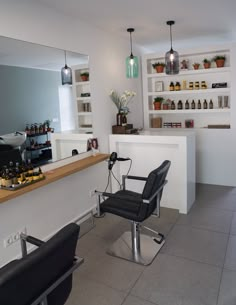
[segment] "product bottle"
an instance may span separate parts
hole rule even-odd
[[[185,109],[189,109],[189,104],[188,100],[186,100],[185,105]]]
[[[180,91],[181,89],[180,83],[178,82],[176,82],[175,89],[175,91]]]
[[[201,102],[202,101],[198,100],[197,108],[200,109],[201,109]]]
[[[179,100],[177,105],[177,109],[180,110],[184,109],[183,108],[183,105],[181,100]]]
[[[174,91],[175,87],[174,88],[174,83],[172,82],[170,82],[169,89],[169,91]]]
[[[173,100],[171,103],[171,110],[175,110],[175,104]]]
[[[208,105],[206,99],[204,99],[203,108],[203,109],[207,109],[208,107]]]
[[[191,107],[191,109],[195,109],[196,107],[195,106],[195,102],[196,101],[192,100]]]
[[[213,109],[213,103],[211,98],[209,105],[209,109]]]
[[[12,180],[9,173],[9,169],[7,168],[6,167],[5,174],[5,185],[6,187],[10,187],[12,184]]]

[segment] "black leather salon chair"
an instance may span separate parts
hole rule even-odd
[[[131,232],[125,232],[111,247],[108,251],[108,254],[132,261],[143,265],[147,265],[151,263],[166,240],[162,234],[154,231],[146,227],[145,228],[156,233],[156,237],[151,237],[140,233],[141,223],[153,214],[159,216],[160,208],[160,202],[164,186],[167,182],[166,178],[171,162],[166,160],[157,168],[150,173],[148,177],[130,176],[123,176],[123,189],[118,191],[114,194],[105,192],[96,192],[98,196],[97,217],[101,216],[107,212],[122,217],[131,221]],[[125,184],[126,179],[146,181],[142,193],[134,192],[126,189]]]
[[[83,259],[75,257],[75,250],[78,238],[80,227],[73,222],[62,229],[46,242],[43,242],[33,237],[21,234],[21,243],[23,255],[21,259],[15,260],[0,269],[0,305],[64,305],[71,291],[72,285],[72,273],[83,261]],[[35,250],[28,254],[27,253],[26,241],[38,246]]]

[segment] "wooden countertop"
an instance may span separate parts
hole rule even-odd
[[[6,201],[17,197],[25,193],[29,192],[33,190],[49,184],[50,183],[56,181],[69,175],[73,174],[89,167],[105,160],[110,156],[106,154],[97,154],[96,156],[92,156],[88,157],[85,158],[52,170],[44,173],[45,177],[45,179],[37,182],[33,184],[14,191],[2,190],[0,188],[0,203],[4,203]]]

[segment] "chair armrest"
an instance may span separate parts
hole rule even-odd
[[[141,199],[139,199],[135,197],[136,198],[133,198],[129,196],[127,196],[127,197],[123,195],[121,197],[119,194],[104,192],[95,191],[95,193],[96,193],[100,196],[109,197],[107,198],[112,198],[120,200],[124,200],[134,202],[141,202],[139,203],[145,202]]]
[[[138,180],[147,181],[147,177],[136,176],[128,175],[123,175],[122,177],[123,179],[127,179]]]

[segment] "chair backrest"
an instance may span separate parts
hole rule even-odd
[[[164,182],[165,182],[168,171],[170,167],[171,163],[169,160],[165,160],[160,166],[151,172],[149,174],[142,193],[142,197],[143,199],[147,199],[151,197],[161,186]],[[140,212],[141,213],[145,213],[145,218],[149,217],[153,212],[155,210],[156,206],[157,199],[161,200],[163,188],[160,193],[156,196],[153,199],[149,204],[143,205],[142,206]]]
[[[29,305],[43,293],[50,286],[72,266],[74,260],[75,250],[78,238],[80,227],[73,223],[71,223],[63,228],[50,239],[38,248],[19,260],[15,260],[0,269],[0,305]],[[72,275],[71,275],[66,279],[48,295],[48,305],[64,305],[70,293],[72,285]]]

